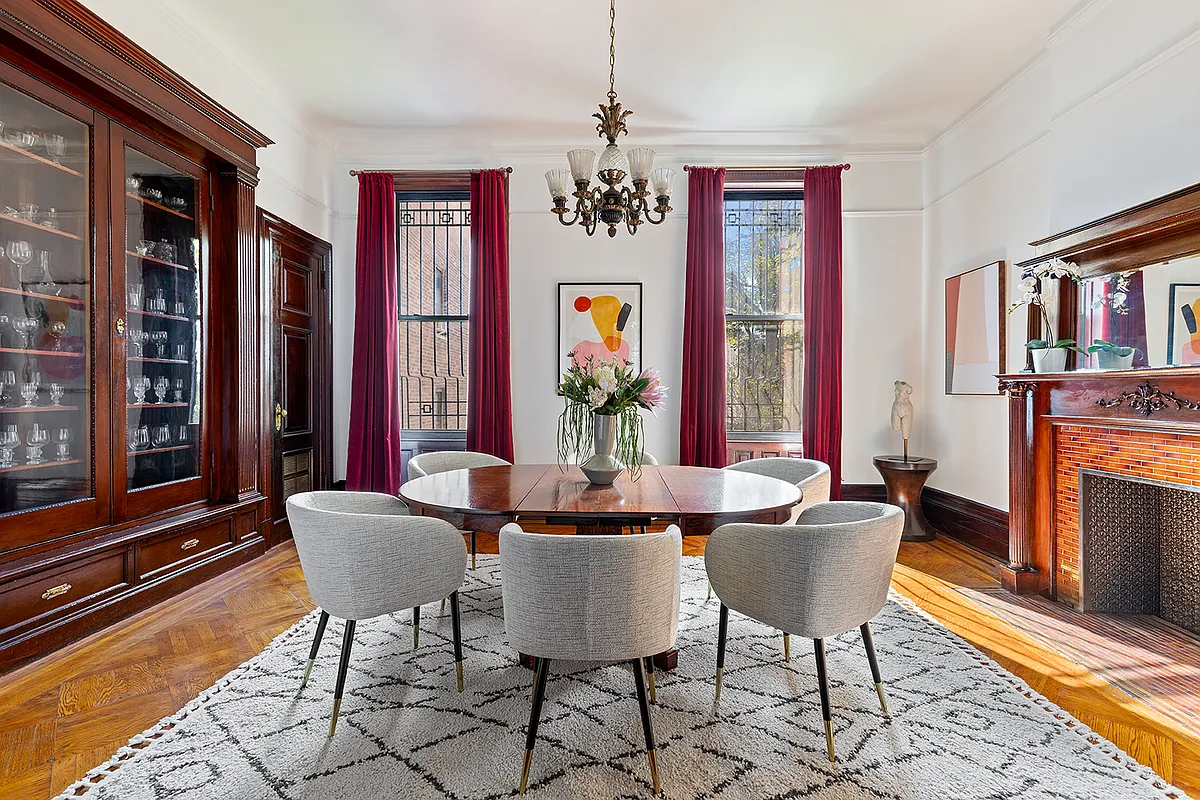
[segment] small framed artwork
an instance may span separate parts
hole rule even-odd
[[[636,373],[642,369],[642,284],[637,282],[582,283],[558,283],[558,376],[569,369],[571,354],[580,362],[591,356],[598,360],[611,360],[616,357],[631,361]]]
[[[996,375],[1006,371],[1006,266],[1004,261],[997,261],[946,279],[945,299],[945,393],[959,395],[997,395]]]
[[[1200,325],[1197,320],[1200,316],[1200,283],[1170,283],[1169,290],[1167,356],[1167,364],[1179,366],[1200,364]]]

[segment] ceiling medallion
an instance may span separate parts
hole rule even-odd
[[[610,86],[607,105],[599,105],[600,112],[591,115],[601,121],[595,126],[599,136],[609,141],[598,160],[595,151],[577,148],[566,153],[569,169],[551,169],[544,174],[553,202],[552,211],[564,226],[581,224],[590,237],[600,223],[607,225],[609,237],[616,237],[617,227],[624,223],[632,236],[645,221],[659,225],[672,210],[668,202],[676,172],[668,168],[653,169],[654,150],[647,148],[634,148],[624,155],[616,144],[617,136],[628,133],[625,120],[632,112],[621,108],[615,89],[615,0],[610,0]],[[575,190],[570,194],[576,198],[573,217],[568,219],[567,197],[573,182]],[[590,187],[593,166],[603,186]],[[633,186],[632,190],[623,183],[628,173]],[[653,194],[655,201],[653,208],[646,200]]]

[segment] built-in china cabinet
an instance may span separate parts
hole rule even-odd
[[[267,542],[267,428],[260,277],[254,231],[255,149],[271,143],[75,2],[67,0],[0,0],[0,671],[36,656],[263,552]]]

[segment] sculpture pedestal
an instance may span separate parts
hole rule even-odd
[[[904,510],[905,518],[902,541],[932,541],[936,534],[924,516],[920,500],[923,488],[928,478],[937,467],[937,461],[929,458],[911,457],[907,459],[898,455],[875,456],[872,462],[883,478],[887,493],[887,502],[900,507]]]

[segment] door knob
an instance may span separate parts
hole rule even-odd
[[[278,403],[275,404],[275,426],[277,431],[281,431],[283,426],[283,421],[286,417],[288,412]]]

